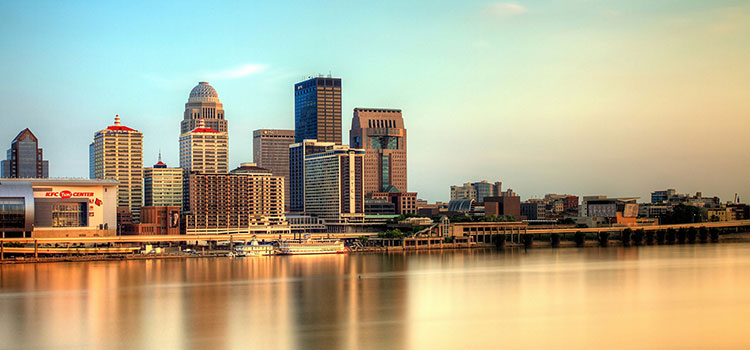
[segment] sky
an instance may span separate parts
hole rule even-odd
[[[200,81],[209,81],[217,90],[229,122],[230,168],[252,160],[252,129],[294,127],[293,84],[314,75],[327,74],[342,78],[343,134],[347,144],[353,107],[401,108],[408,132],[408,189],[431,201],[449,200],[449,186],[481,180],[500,181],[526,199],[550,193],[648,197],[651,191],[675,187],[680,194],[698,192],[731,201],[736,193],[750,200],[750,1],[641,0],[437,1],[376,1],[203,1],[197,2],[1,1],[0,11],[0,149],[6,149],[20,130],[29,127],[40,140],[53,177],[88,177],[88,146],[95,132],[111,125],[117,113],[124,124],[144,133],[144,166],[155,164],[160,150],[168,166],[178,166],[179,125],[190,90]]]

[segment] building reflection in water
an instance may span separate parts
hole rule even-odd
[[[318,348],[335,349],[366,348],[408,349],[415,348],[481,348],[503,346],[512,348],[609,347],[724,347],[747,348],[750,343],[744,335],[744,315],[750,312],[745,293],[750,285],[750,244],[568,249],[427,251],[410,253],[240,258],[171,259],[105,262],[0,265],[0,348],[231,349],[252,347],[282,349]],[[626,332],[628,341],[612,343]]]
[[[407,328],[403,316],[406,310],[406,277],[389,271],[404,271],[406,258],[402,255],[326,255],[232,259],[228,258],[201,259],[4,265],[0,270],[0,308],[3,316],[0,322],[0,338],[13,340],[13,344],[34,348],[96,348],[227,349],[270,346],[279,349],[310,348],[353,348],[377,340],[377,344],[391,348],[402,348]]]

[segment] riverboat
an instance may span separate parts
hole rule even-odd
[[[278,243],[277,252],[280,255],[297,255],[320,254],[340,254],[347,253],[348,250],[342,241],[337,239],[295,239],[291,240],[283,240]]]
[[[260,244],[254,236],[249,244],[242,245],[236,246],[233,250],[236,256],[266,256],[273,255],[275,250],[273,245],[267,244]]]

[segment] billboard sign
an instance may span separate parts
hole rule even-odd
[[[174,209],[176,210],[170,210],[168,214],[168,222],[169,228],[175,228],[179,227],[180,223],[180,217],[179,210]]]

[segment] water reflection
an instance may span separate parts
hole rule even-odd
[[[0,266],[0,348],[97,348],[228,349],[252,347],[272,347],[278,349],[321,348],[343,349],[358,348],[404,348],[569,347],[623,348],[640,347],[748,347],[750,340],[743,333],[744,316],[750,309],[745,293],[750,283],[750,244],[657,247],[511,250],[479,250],[435,251],[401,254],[344,255],[231,259],[227,258],[9,265]]]

